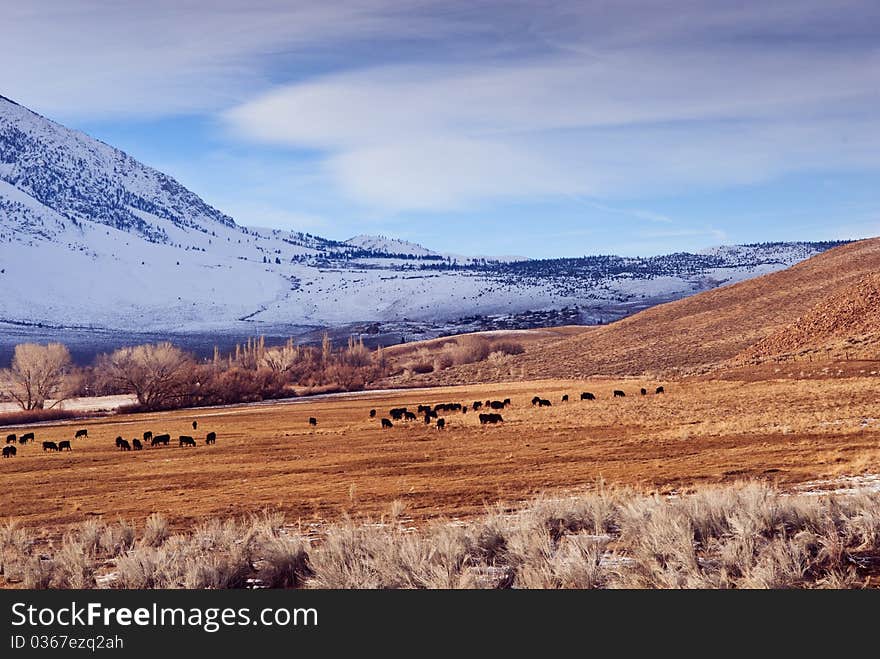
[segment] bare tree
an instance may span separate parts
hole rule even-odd
[[[148,409],[157,409],[177,404],[192,395],[196,382],[194,381],[195,365],[192,357],[170,343],[166,342],[158,344],[150,344],[121,348],[108,355],[101,356],[98,368],[109,384],[118,390],[123,390],[136,395],[139,404]]]
[[[263,351],[260,366],[267,368],[276,373],[284,374],[290,372],[301,358],[301,351],[299,347],[295,345],[293,339],[289,339],[285,345],[268,348]]]
[[[55,399],[50,407],[54,407],[67,397],[70,390],[66,385],[66,375],[71,371],[71,358],[68,349],[61,343],[50,343],[46,345],[27,343],[16,345],[11,366],[4,379],[8,382],[7,392],[23,410],[44,409],[47,400]]]

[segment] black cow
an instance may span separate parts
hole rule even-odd
[[[539,399],[538,404],[539,407],[548,407],[552,405],[551,401],[547,399]]]
[[[192,423],[192,426],[193,430],[197,430],[198,424],[198,422],[194,420]]]
[[[445,427],[445,419],[441,418],[437,420],[436,426],[438,430],[443,430]]]
[[[88,436],[88,430],[86,429],[81,429],[76,431],[74,439],[83,438],[87,438]]]
[[[625,392],[620,390],[614,390],[613,393],[613,397],[625,397]]]
[[[370,418],[375,418],[376,414],[376,410],[375,409],[371,409],[369,414]]]
[[[381,421],[381,427],[384,428],[392,428],[393,424],[390,420],[386,418],[382,418]]]
[[[317,426],[317,419],[314,417],[310,417],[308,421],[309,425],[315,427],[313,426]]]
[[[417,413],[419,414],[423,414],[429,411],[431,411],[431,405],[419,404],[417,408]]]
[[[58,445],[58,451],[67,450],[72,450],[72,448],[69,440],[62,440]]]
[[[121,436],[117,436],[115,440],[115,444],[118,449],[122,446],[123,442],[127,442]]]
[[[19,443],[25,444],[29,441],[33,442],[35,439],[35,432],[29,432],[24,434],[19,437]]]
[[[504,409],[505,405],[506,404],[502,401],[490,401],[489,407],[492,409]]]
[[[640,395],[644,396],[647,395],[647,389],[645,388],[641,388],[640,391]]]
[[[658,386],[655,391],[655,394],[664,394],[665,392],[665,390],[663,386]]]
[[[6,438],[6,443],[9,444],[16,443],[17,439],[17,435],[15,434],[8,434]]]
[[[138,438],[134,438],[132,441],[132,446],[134,450],[138,451],[143,449],[143,446],[141,442]]]
[[[123,439],[122,439],[120,443],[118,443],[118,448],[119,446],[120,450],[127,451],[131,451],[131,446],[127,440]]]
[[[17,450],[15,446],[10,445],[3,447],[2,452],[2,457],[5,458],[16,457]]]
[[[562,402],[568,402],[569,400],[569,396],[568,394],[564,394],[561,399]]]
[[[196,443],[193,437],[189,436],[185,436],[181,435],[179,438],[179,447],[190,446],[195,447]]]
[[[490,413],[486,414],[480,414],[479,419],[481,424],[493,424],[504,421],[501,415],[496,413]]]
[[[59,450],[58,446],[55,442],[51,441],[43,441],[42,444],[43,451],[57,451]]]
[[[143,434],[143,439],[144,443],[149,442],[153,439],[153,435],[152,431],[145,431]]]
[[[538,405],[539,401],[541,400],[540,396],[535,395],[531,400],[531,404],[534,406]]]
[[[408,421],[412,421],[416,420],[416,414],[409,411],[404,412],[404,419]]]
[[[426,413],[423,418],[424,424],[426,425],[430,425],[432,417],[429,413]]]
[[[595,395],[589,392],[582,392],[580,396],[580,400],[595,400]]]
[[[406,408],[393,408],[389,411],[389,415],[395,420],[401,420],[406,412]]]
[[[472,406],[475,411],[480,409],[482,407],[483,403],[480,401],[474,401]]]
[[[151,446],[162,445],[168,446],[170,441],[170,434],[162,434],[153,437],[151,441]]]
[[[206,442],[206,445],[211,445],[216,443],[216,432],[211,431],[207,434],[205,442]]]
[[[511,400],[510,398],[506,398],[502,401],[504,405],[504,406],[508,406],[511,404]]]

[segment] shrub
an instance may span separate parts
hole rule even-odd
[[[451,367],[454,365],[454,361],[451,355],[447,353],[441,353],[434,359],[433,366],[433,371],[441,371]]]
[[[82,543],[69,536],[64,542],[60,550],[56,554],[54,560],[54,571],[51,578],[51,584],[52,588],[71,589],[83,589],[94,588],[96,584],[95,577],[95,563],[92,555]]]
[[[117,579],[114,583],[114,587],[126,589],[143,589],[166,588],[171,586],[160,581],[160,561],[170,560],[167,556],[158,554],[154,549],[150,548],[137,551],[119,558],[116,564]]]
[[[0,524],[0,574],[11,580],[19,580],[23,578],[22,572],[33,542],[30,533],[26,528],[22,527],[14,520],[8,520]]]
[[[497,352],[506,355],[518,355],[524,353],[525,349],[521,343],[508,340],[498,341],[492,343],[490,348],[491,352]]]
[[[134,526],[120,519],[117,523],[108,525],[104,529],[101,535],[99,544],[103,555],[113,557],[123,554],[128,551],[133,547],[135,539],[135,531]]]
[[[257,573],[257,577],[266,588],[297,588],[304,584],[306,580],[314,575],[309,559],[305,544],[301,538],[291,538],[280,536],[272,536],[262,540],[258,548],[258,552],[261,557],[262,564]]]
[[[410,365],[410,369],[413,373],[420,374],[425,374],[430,373],[434,371],[434,364],[430,361],[419,361]]]
[[[143,543],[149,547],[158,547],[166,540],[169,535],[169,527],[167,519],[160,513],[152,513],[146,520],[143,539]]]
[[[478,336],[466,336],[458,338],[458,345],[450,351],[453,360],[456,365],[460,365],[478,362],[486,359],[490,353],[489,341],[482,337]]]
[[[45,560],[37,556],[32,556],[26,563],[24,570],[22,583],[25,588],[30,589],[48,589],[52,583],[55,573],[55,564],[53,560]]]
[[[96,413],[87,413],[55,408],[51,409],[44,409],[24,410],[0,413],[0,426],[18,426],[41,422],[64,420],[85,417],[90,417],[101,416]]]

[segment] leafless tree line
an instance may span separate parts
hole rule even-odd
[[[387,367],[381,349],[373,351],[351,338],[344,348],[335,349],[326,335],[320,346],[300,346],[290,340],[283,345],[267,347],[263,338],[250,340],[225,356],[216,349],[212,360],[202,360],[168,342],[125,347],[99,356],[91,366],[76,369],[66,347],[58,342],[45,345],[29,343],[16,346],[11,366],[0,373],[0,393],[8,400],[13,400],[24,410],[41,410],[54,407],[70,397],[84,395],[128,394],[135,396],[139,409],[154,410],[196,405],[246,402],[291,395],[294,387],[319,387],[346,390],[362,389],[384,375]]]

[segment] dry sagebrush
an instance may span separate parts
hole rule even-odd
[[[600,487],[593,493],[563,498],[543,497],[513,509],[493,508],[480,518],[466,523],[433,522],[416,531],[401,523],[402,504],[394,503],[389,518],[376,523],[346,518],[323,529],[318,538],[306,539],[279,514],[265,513],[238,520],[207,520],[183,534],[171,534],[166,520],[157,514],[149,517],[140,533],[130,523],[89,520],[69,530],[58,547],[39,546],[27,530],[11,521],[0,525],[0,571],[5,582],[33,588],[89,588],[100,586],[123,588],[421,588],[846,588],[867,586],[880,557],[880,493],[841,496],[788,495],[763,483],[746,483],[733,486],[702,488],[691,494],[673,497],[650,496]]]

